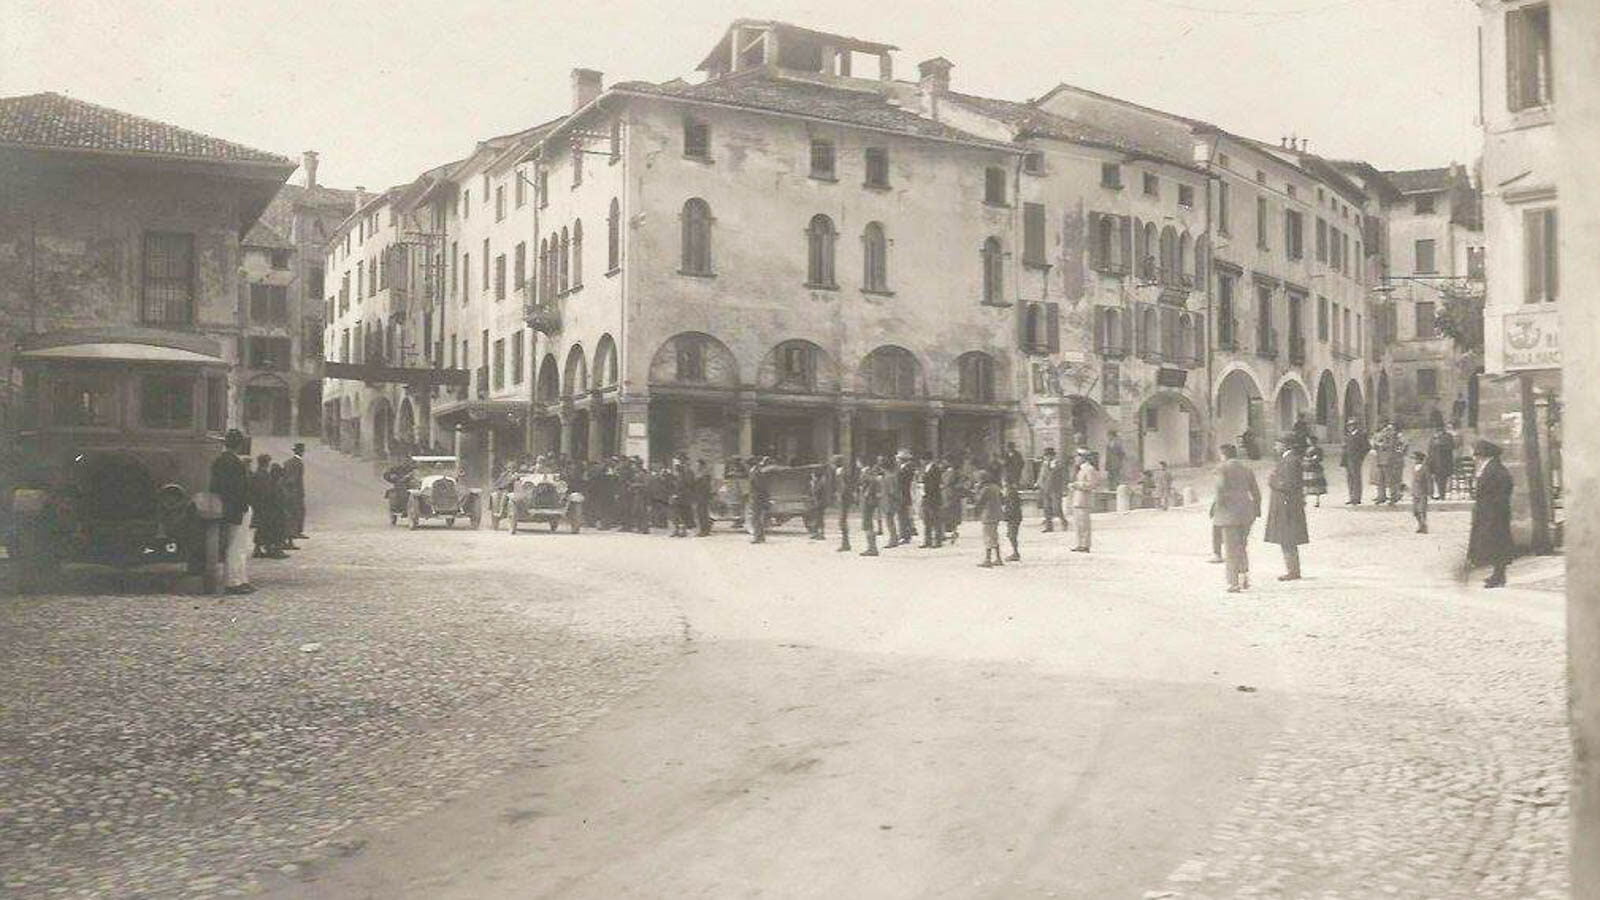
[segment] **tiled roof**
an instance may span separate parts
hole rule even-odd
[[[1099,126],[1049,113],[1031,104],[950,92],[944,96],[956,103],[1016,128],[1020,135],[1034,135],[1112,148],[1128,153],[1166,161],[1192,168],[1192,162],[1172,155],[1161,148],[1148,145],[1132,137]]]
[[[259,221],[254,224],[241,242],[243,246],[274,249],[294,249],[294,245],[269,226]]]
[[[1427,169],[1391,171],[1383,173],[1402,193],[1412,193],[1432,191],[1443,191],[1451,188],[1451,168],[1431,168]]]
[[[873,91],[859,91],[794,80],[767,77],[762,70],[753,69],[694,85],[677,80],[663,83],[626,82],[613,85],[613,91],[681,98],[817,118],[920,137],[1014,149],[1011,145],[986,139],[919,116],[913,112],[890,104],[884,95]]]
[[[0,144],[33,148],[105,152],[230,162],[269,163],[293,167],[285,157],[50,92],[0,98]]]

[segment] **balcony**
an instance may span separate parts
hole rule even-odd
[[[523,309],[523,317],[533,331],[550,336],[554,336],[560,332],[562,326],[560,308],[553,304],[542,304],[525,301]]]

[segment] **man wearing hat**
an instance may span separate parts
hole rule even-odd
[[[1512,478],[1501,460],[1501,447],[1487,440],[1479,440],[1474,447],[1474,454],[1480,461],[1476,478],[1468,552],[1469,563],[1473,565],[1489,565],[1492,573],[1484,582],[1485,589],[1505,586],[1507,567],[1515,552],[1511,532],[1511,499],[1514,488]]]
[[[896,498],[899,505],[896,511],[896,516],[899,533],[899,544],[908,546],[915,535],[912,512],[913,496],[913,486],[916,482],[918,470],[916,462],[909,450],[903,448],[897,452],[898,467],[894,474],[897,482]]]
[[[1086,448],[1079,447],[1075,455],[1076,471],[1071,486],[1072,526],[1077,537],[1072,552],[1091,552],[1091,515],[1094,503],[1094,494],[1100,474],[1093,464],[1090,451]]]
[[[1296,441],[1292,434],[1282,434],[1275,441],[1279,459],[1268,481],[1271,496],[1265,528],[1265,542],[1279,544],[1283,555],[1286,572],[1277,579],[1281,581],[1299,580],[1301,576],[1298,546],[1309,542],[1304,506],[1302,463]]]
[[[1360,505],[1362,501],[1363,484],[1362,479],[1363,466],[1367,455],[1371,449],[1370,439],[1355,417],[1350,417],[1346,424],[1346,430],[1341,457],[1341,466],[1346,469],[1347,485],[1347,498],[1346,505]]]
[[[1061,517],[1065,526],[1065,519],[1061,505],[1064,483],[1064,464],[1057,458],[1055,448],[1048,447],[1044,449],[1037,480],[1039,495],[1039,499],[1044,517],[1043,532],[1055,531],[1054,520]]]
[[[294,549],[291,542],[295,539],[304,539],[308,537],[304,532],[305,510],[304,463],[305,443],[293,443],[291,457],[283,463],[283,475],[288,522],[287,531],[291,544],[290,549]]]
[[[237,429],[231,429],[224,436],[224,452],[215,459],[211,467],[208,490],[221,498],[223,506],[222,537],[225,544],[224,559],[224,577],[225,591],[230,594],[248,594],[255,590],[249,581],[247,568],[252,544],[251,536],[252,512],[249,503],[249,471],[240,456],[249,452],[247,437]]]
[[[749,476],[751,492],[750,519],[752,543],[765,543],[767,520],[770,508],[770,475],[767,471],[768,461],[765,457],[756,457],[749,468]]]
[[[943,484],[944,470],[937,458],[930,454],[926,465],[922,470],[920,481],[922,489],[921,514],[923,530],[923,539],[920,548],[940,548],[944,542],[944,527]]]

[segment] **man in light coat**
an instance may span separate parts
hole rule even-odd
[[[1094,504],[1094,496],[1100,474],[1091,461],[1090,451],[1082,447],[1076,453],[1076,472],[1070,485],[1071,495],[1072,525],[1076,538],[1073,552],[1091,552],[1091,515]]]
[[[224,438],[224,451],[212,462],[208,490],[220,497],[223,505],[224,577],[225,591],[229,594],[248,594],[255,590],[248,577],[253,517],[250,499],[248,466],[240,457],[249,453],[247,439],[243,433],[235,429],[227,432]]]
[[[1248,588],[1249,567],[1247,549],[1248,536],[1254,521],[1260,516],[1261,496],[1256,476],[1238,457],[1237,448],[1230,443],[1219,448],[1223,459],[1216,471],[1215,496],[1211,511],[1213,526],[1221,530],[1227,588],[1230,594]]]
[[[1299,580],[1301,575],[1298,547],[1309,542],[1304,506],[1303,473],[1299,451],[1291,435],[1281,435],[1276,442],[1279,460],[1269,478],[1271,498],[1265,529],[1265,541],[1279,545],[1282,551],[1286,572],[1277,578],[1281,581]]]

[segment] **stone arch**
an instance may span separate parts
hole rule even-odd
[[[388,398],[380,395],[371,404],[367,415],[370,438],[370,451],[380,457],[388,457],[394,425],[394,409]]]
[[[536,399],[542,403],[556,403],[560,398],[560,377],[559,366],[553,353],[547,353],[541,362],[536,384]]]
[[[680,332],[663,342],[653,356],[649,370],[649,382],[656,384],[691,384],[736,389],[741,383],[738,361],[732,351],[720,340],[702,332]]]
[[[1145,399],[1140,406],[1137,419],[1138,457],[1144,469],[1154,469],[1164,460],[1170,467],[1199,465],[1205,460],[1204,424],[1198,409],[1191,398],[1182,392],[1171,390],[1158,390]]]
[[[1173,226],[1167,225],[1160,232],[1160,263],[1161,281],[1166,282],[1177,281],[1178,270],[1177,231]]]
[[[608,333],[602,335],[597,344],[592,371],[593,390],[601,390],[618,384],[618,355],[614,339]]]
[[[402,399],[396,424],[395,435],[400,442],[407,445],[416,443],[416,414],[410,396]]]
[[[1192,271],[1192,239],[1190,233],[1186,230],[1181,232],[1178,239],[1176,265],[1178,280],[1182,280],[1189,277]]]
[[[870,352],[862,360],[858,374],[862,393],[872,396],[905,399],[919,399],[927,396],[927,388],[922,364],[915,354],[898,345],[881,345]]]
[[[1357,379],[1350,379],[1347,383],[1344,394],[1343,411],[1346,420],[1353,418],[1364,424],[1364,400],[1361,387]]]
[[[1219,443],[1234,443],[1247,429],[1255,436],[1258,450],[1265,431],[1264,397],[1253,372],[1244,363],[1236,361],[1225,367],[1218,379],[1214,400],[1216,412],[1216,435]],[[1247,449],[1241,446],[1241,453]]]
[[[840,372],[836,360],[819,345],[806,339],[795,338],[781,342],[766,353],[757,369],[756,382],[759,389],[783,392],[806,393],[838,393],[841,388]]]
[[[1324,370],[1318,380],[1316,396],[1316,414],[1315,423],[1324,426],[1337,426],[1339,422],[1339,393],[1337,384],[1330,370]]]
[[[587,359],[580,343],[574,343],[569,350],[563,371],[562,382],[568,395],[575,397],[582,393],[589,383]]]
[[[1291,372],[1284,375],[1279,381],[1274,391],[1275,422],[1278,433],[1287,433],[1292,429],[1297,419],[1310,409],[1312,393],[1297,373]]]

